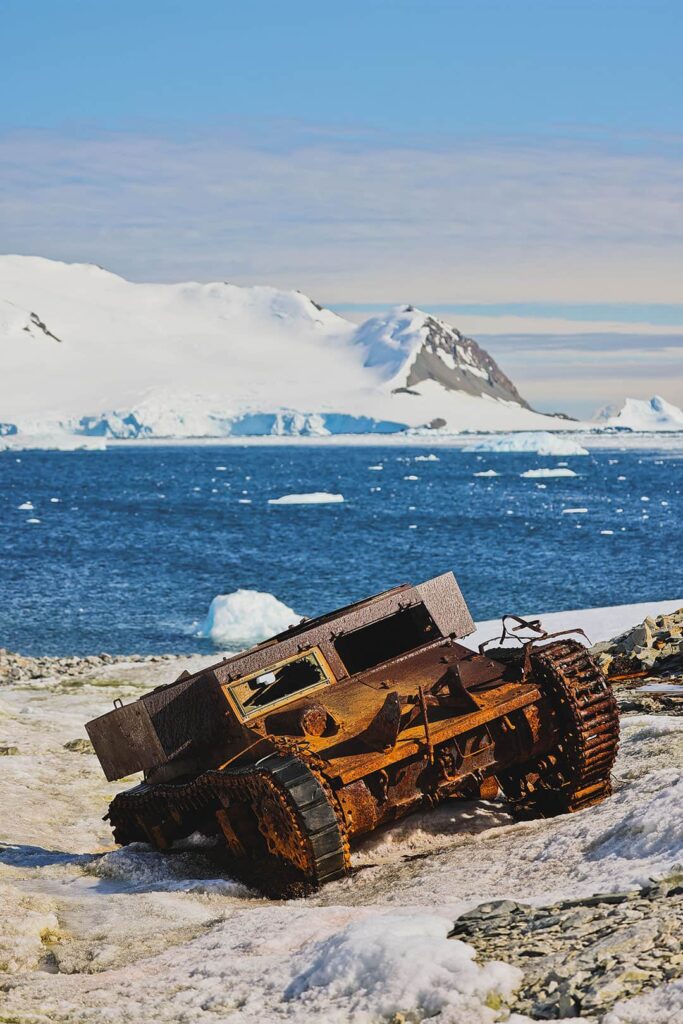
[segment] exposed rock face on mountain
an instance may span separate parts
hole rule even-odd
[[[240,287],[224,283],[134,284],[97,266],[61,263],[34,257],[0,256],[0,420],[4,446],[15,444],[12,434],[138,438],[369,433],[395,433],[410,429],[481,430],[557,430],[565,427],[562,419],[533,412],[490,355],[452,326],[411,306],[401,306],[358,326],[298,293],[266,287]]]
[[[476,396],[488,395],[492,398],[515,402],[525,408],[530,408],[510,379],[502,371],[493,358],[472,339],[465,336],[455,328],[429,315],[424,320],[426,337],[408,373],[406,387],[413,388],[425,380],[434,380],[448,390],[457,391]]]

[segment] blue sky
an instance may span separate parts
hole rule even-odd
[[[341,4],[194,1],[0,0],[0,184],[0,249],[99,263],[136,280],[219,279],[297,287],[356,317],[375,307],[408,300],[437,310],[487,343],[535,404],[579,412],[653,386],[673,402],[683,402],[681,262],[683,258],[682,2],[592,0],[586,3],[371,0]],[[568,330],[591,338],[595,384],[586,382],[585,357],[569,358],[560,370],[550,355]],[[643,337],[641,363],[625,335]],[[630,358],[622,358],[621,335]]]

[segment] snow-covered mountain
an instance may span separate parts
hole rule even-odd
[[[36,257],[0,256],[0,425],[5,434],[55,431],[109,437],[199,437],[258,434],[309,434],[395,432],[411,428],[459,430],[566,430],[566,420],[533,412],[492,358],[472,340],[444,322],[408,305],[357,325],[320,306],[301,293],[265,287],[239,287],[225,283],[135,284],[93,265],[67,264]]]
[[[638,432],[667,431],[683,431],[683,410],[659,396],[654,396],[649,400],[643,400],[627,398],[620,410],[608,408],[599,413],[597,418],[603,426],[625,429]]]

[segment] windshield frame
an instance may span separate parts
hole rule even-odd
[[[242,722],[248,722],[253,719],[261,717],[322,689],[337,681],[327,661],[319,647],[314,646],[283,659],[263,666],[259,669],[222,685],[225,696],[238,719]],[[236,688],[266,673],[275,672],[284,666],[311,656],[315,660],[324,677],[322,680],[268,703],[251,708],[244,706],[236,692]]]

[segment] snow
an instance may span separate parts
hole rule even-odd
[[[211,639],[216,645],[238,649],[258,643],[265,639],[286,629],[300,620],[300,616],[271,593],[239,588],[236,592],[215,596],[211,602],[207,616],[198,634]]]
[[[455,916],[481,901],[508,898],[537,903],[630,886],[674,869],[681,862],[683,718],[641,716],[624,719],[614,797],[577,815],[515,824],[503,804],[481,801],[447,802],[374,834],[353,852],[354,865],[364,869],[308,898],[271,903],[221,874],[194,840],[179,852],[159,853],[142,844],[117,850],[101,817],[115,791],[132,783],[107,784],[94,757],[66,751],[62,744],[83,734],[83,722],[110,709],[113,698],[132,695],[119,666],[105,684],[5,686],[0,691],[3,742],[17,745],[20,755],[2,759],[0,804],[5,811],[0,859],[0,897],[3,909],[0,960],[14,972],[3,993],[3,1018],[20,1020],[67,1020],[85,1024],[182,1024],[199,1019],[264,1024],[374,1024],[400,1014],[407,1022],[435,1019],[440,1024],[488,1024],[508,1018],[495,1008],[519,980],[511,965],[481,962],[467,945],[446,938]],[[646,616],[682,606],[682,600],[543,615],[549,630],[582,624],[596,641],[616,635]],[[644,1024],[678,1020],[683,1004],[683,984],[676,982],[618,1006],[601,1024]],[[234,615],[237,631],[247,633],[263,602]],[[154,664],[137,670],[151,673],[147,685],[156,685],[169,664]],[[485,640],[493,623],[479,624]],[[466,642],[473,647],[480,632]]]
[[[1,447],[66,447],[74,431],[103,443],[102,438],[289,436],[323,438],[337,434],[385,434],[424,426],[443,418],[447,431],[563,429],[567,421],[535,413],[514,402],[485,399],[446,388],[432,380],[420,384],[417,394],[393,394],[394,386],[405,386],[409,369],[427,336],[427,313],[402,307],[359,326],[317,305],[301,293],[262,286],[240,287],[226,283],[136,284],[92,265],[62,263],[36,257],[0,256],[0,347],[3,369],[0,381],[0,402],[5,430],[19,433],[1,437]]]
[[[318,504],[343,503],[345,500],[343,495],[338,493],[322,492],[311,492],[296,494],[298,493],[287,494],[274,499],[268,499],[268,505]]]
[[[576,609],[549,613],[525,612],[520,616],[528,620],[541,619],[544,628],[549,632],[579,628],[585,630],[588,640],[577,634],[576,639],[588,645],[620,635],[646,618],[673,612],[683,607],[683,596],[677,600],[666,600],[592,609]],[[476,623],[476,631],[467,638],[467,645],[474,648],[487,639],[500,634],[500,619],[492,619]]]
[[[299,954],[293,969],[302,968],[293,977],[284,994],[286,1001],[299,1000],[302,1010],[314,1019],[364,1024],[392,1018],[395,1013],[419,1020],[439,1015],[439,1021],[454,1023],[465,1015],[471,1020],[496,1020],[493,1014],[486,1014],[482,1005],[496,997],[509,997],[522,980],[522,971],[494,960],[483,966],[475,962],[472,948],[461,942],[449,940],[442,916],[419,913],[373,915],[351,923],[322,941],[313,943]],[[340,1005],[341,1012],[334,1010],[335,1004]]]
[[[477,441],[473,444],[468,446],[470,451],[493,452],[532,452],[540,455],[563,456],[570,456],[589,455],[588,450],[573,439],[552,434],[548,432],[539,431],[532,433],[505,434],[498,436],[488,437]]]
[[[649,400],[627,398],[619,413],[610,414],[609,410],[601,416],[600,425],[610,427],[621,428],[641,432],[664,431],[683,431],[683,409],[668,402],[660,396],[655,395]]]
[[[567,468],[561,467],[543,468],[529,469],[519,475],[524,478],[543,478],[566,477],[574,477],[578,475],[575,472]]]

